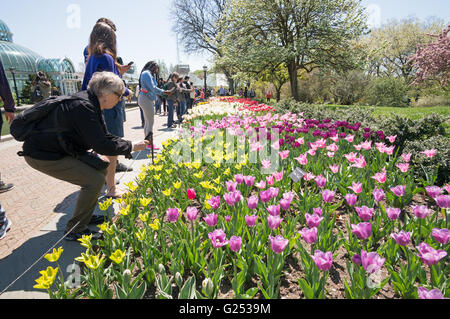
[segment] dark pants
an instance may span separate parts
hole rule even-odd
[[[167,100],[168,108],[168,127],[171,127],[173,124],[174,106],[174,101],[169,99]]]
[[[68,222],[66,226],[66,232],[71,230],[75,233],[86,230],[96,207],[98,198],[105,182],[106,169],[101,171],[97,170],[86,164],[72,157],[68,156],[56,161],[40,160],[25,156],[25,161],[33,168],[52,177],[77,185],[81,186],[81,188],[76,204],[72,218]]]

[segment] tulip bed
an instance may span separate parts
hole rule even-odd
[[[434,150],[418,154],[396,154],[395,136],[384,137],[381,132],[370,132],[358,124],[330,120],[318,121],[291,114],[275,114],[267,105],[222,97],[191,111],[185,125],[191,137],[167,140],[153,165],[145,166],[135,181],[127,185],[129,193],[117,202],[121,208],[115,220],[99,225],[105,236],[96,242],[85,236],[80,242],[88,250],[76,259],[83,267],[81,287],[70,290],[55,268],[49,267],[37,281],[36,288],[45,289],[55,298],[327,298],[441,298],[450,296],[448,255],[450,235],[447,222],[450,196],[448,184],[438,188],[433,175],[419,181],[415,180],[408,163],[412,156],[434,156]],[[262,172],[274,163],[266,159],[252,162],[252,156],[264,146],[259,137],[264,136],[277,158],[278,167],[271,175]],[[186,148],[203,154],[202,161],[174,161],[177,150]],[[222,141],[215,149],[208,142],[227,133],[237,138],[232,143]],[[56,250],[46,259],[56,263],[62,250]],[[112,200],[100,203],[100,209],[108,210]],[[278,136],[272,133],[277,128]]]

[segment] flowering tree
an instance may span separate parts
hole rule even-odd
[[[450,25],[439,35],[429,35],[436,40],[427,45],[423,46],[419,45],[418,51],[411,59],[416,69],[416,77],[414,83],[418,84],[437,81],[445,91],[450,81],[450,38],[448,34],[450,31]]]

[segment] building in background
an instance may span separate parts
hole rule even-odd
[[[37,71],[42,71],[51,76],[55,83],[59,88],[62,94],[70,94],[78,91],[78,86],[77,82],[81,82],[81,79],[77,76],[72,62],[67,58],[44,58],[37,53],[25,47],[13,42],[12,33],[7,25],[0,19],[0,59],[3,65],[11,88],[14,93],[16,85],[20,96],[26,82],[29,78],[29,75],[34,75]],[[14,85],[13,73],[14,71],[15,83]]]

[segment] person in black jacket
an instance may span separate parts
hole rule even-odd
[[[97,200],[105,182],[106,169],[102,170],[97,170],[76,158],[71,154],[81,154],[91,149],[96,152],[108,156],[124,155],[131,159],[131,151],[145,150],[149,142],[145,140],[133,143],[108,133],[102,111],[113,108],[122,98],[125,88],[124,84],[121,78],[111,72],[96,72],[93,76],[86,90],[73,95],[74,99],[64,101],[39,122],[34,133],[26,139],[23,145],[23,151],[20,155],[24,156],[26,162],[33,168],[53,177],[81,186],[81,190],[77,200],[73,216],[66,225],[65,239],[75,241],[85,235],[93,234],[93,239],[98,239],[101,234],[88,230],[88,224],[102,223],[104,219],[93,215]],[[64,144],[55,132],[38,132],[55,128],[56,122]]]

